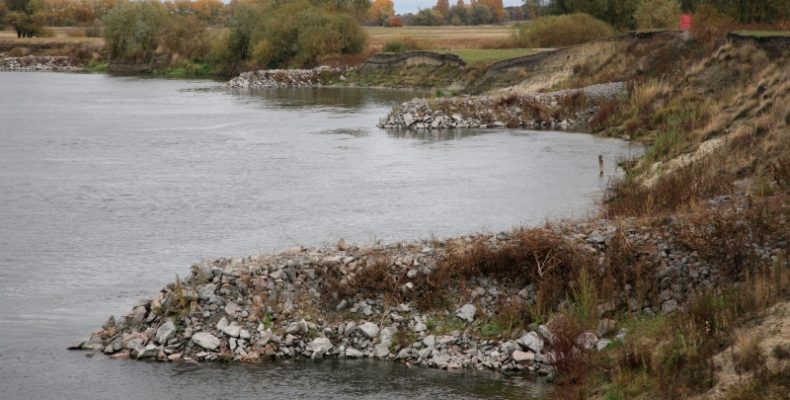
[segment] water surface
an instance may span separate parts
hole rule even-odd
[[[215,398],[529,398],[543,390],[539,383],[487,374],[429,371],[381,362],[278,363],[260,366],[193,366],[112,361],[63,350],[75,340],[86,336],[109,316],[124,313],[139,298],[149,296],[199,260],[277,251],[296,246],[331,244],[341,237],[354,242],[410,240],[506,229],[522,224],[540,224],[547,219],[589,215],[617,160],[635,153],[626,143],[581,134],[505,130],[420,134],[386,132],[374,126],[393,104],[413,97],[412,92],[351,89],[302,89],[227,93],[216,82],[46,73],[0,73],[0,380],[2,399]],[[606,159],[607,177],[598,177],[598,154]]]

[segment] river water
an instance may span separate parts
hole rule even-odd
[[[535,398],[547,388],[534,380],[471,372],[451,373],[371,361],[282,362],[255,366],[162,364],[120,361],[65,350],[73,341],[86,337],[110,315],[122,315],[137,299],[152,295],[199,260],[277,251],[300,245],[327,245],[341,238],[362,243],[429,238],[539,224],[550,218],[588,216],[608,179],[614,175],[616,161],[637,154],[627,143],[580,134],[507,130],[418,135],[387,132],[374,127],[394,103],[412,98],[415,93],[356,89],[296,89],[230,93],[213,81],[151,79],[102,75],[0,72],[0,397],[4,399],[72,399],[369,398]],[[607,174],[599,178],[597,155],[604,155]]]

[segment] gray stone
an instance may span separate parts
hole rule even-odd
[[[345,349],[345,356],[351,358],[360,358],[364,356],[363,352],[354,348],[350,347]]]
[[[174,337],[176,333],[176,327],[172,320],[168,320],[159,327],[156,333],[155,337],[157,342],[161,344],[166,344],[168,340]]]
[[[611,342],[611,340],[607,339],[602,339],[598,341],[596,345],[596,349],[599,351],[602,351],[608,347]]]
[[[241,309],[238,305],[233,302],[228,302],[225,307],[224,310],[227,314],[232,316],[239,312]]]
[[[233,325],[229,325],[221,329],[222,333],[226,335],[231,337],[238,338],[240,335],[242,328],[238,326]]]
[[[597,326],[596,332],[599,337],[603,337],[615,332],[616,326],[616,321],[612,319],[601,319]]]
[[[202,285],[197,288],[198,297],[202,300],[209,300],[215,296],[215,292],[218,285],[211,283],[208,284]]]
[[[378,326],[374,323],[370,322],[365,322],[365,323],[359,326],[358,329],[363,332],[364,335],[371,339],[375,338],[378,336],[379,330]]]
[[[477,310],[475,306],[471,304],[467,303],[456,311],[456,316],[463,320],[469,322],[473,322]]]
[[[159,352],[159,348],[153,344],[149,344],[143,348],[142,346],[135,350],[137,353],[136,358],[139,359],[152,358],[157,356]]]
[[[577,337],[576,342],[579,346],[585,349],[589,350],[594,349],[598,341],[597,337],[594,333],[590,332],[584,332]]]
[[[514,351],[512,354],[512,359],[515,361],[520,363],[525,362],[530,362],[534,361],[535,357],[535,353],[534,353],[530,351],[525,352],[521,351]]]
[[[546,325],[539,325],[537,329],[537,332],[542,339],[550,344],[554,343],[554,336],[551,332],[549,327]]]
[[[665,313],[671,313],[678,309],[678,304],[676,300],[672,299],[665,301],[662,303],[661,310]]]
[[[427,325],[421,322],[417,322],[412,329],[415,332],[422,332],[427,330]]]
[[[228,322],[227,318],[223,316],[217,323],[216,326],[215,324],[216,329],[221,330],[228,326],[229,325]]]
[[[516,341],[522,348],[526,350],[530,350],[536,353],[540,353],[543,349],[544,345],[543,340],[534,332],[528,332]]]
[[[389,354],[389,343],[379,343],[381,344],[377,344],[374,348],[374,356],[377,358],[386,358]]]
[[[207,332],[200,332],[194,333],[191,339],[194,343],[206,350],[216,350],[220,344],[220,340],[215,336]]]
[[[422,339],[423,344],[429,348],[435,346],[436,342],[436,339],[434,335],[429,335]]]
[[[322,337],[316,338],[307,345],[308,349],[312,352],[312,358],[321,357],[332,349],[333,345],[329,338]]]

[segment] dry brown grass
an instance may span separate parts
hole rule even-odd
[[[389,27],[364,27],[369,36],[369,46],[376,50],[382,49],[386,43],[404,37],[409,37],[421,42],[426,49],[462,49],[495,48],[500,46],[509,39],[513,31],[511,26],[505,25],[482,25],[478,26],[438,26],[432,27],[408,26],[395,28]]]
[[[735,341],[733,347],[733,357],[735,368],[738,373],[754,372],[763,367],[766,359],[761,347],[762,338],[758,336],[754,336],[742,331],[738,331],[735,335]]]

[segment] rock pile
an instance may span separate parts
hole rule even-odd
[[[271,88],[306,87],[319,87],[325,85],[331,80],[336,78],[340,80],[344,80],[344,74],[349,70],[345,68],[334,68],[326,66],[322,66],[312,69],[275,69],[244,72],[242,73],[225,84],[225,88],[238,89]]]
[[[467,96],[433,99],[415,99],[395,107],[378,125],[383,128],[423,130],[465,128],[496,128],[507,127],[567,129],[587,125],[598,112],[602,104],[616,99],[627,90],[621,81],[607,84],[596,85],[580,89],[571,89],[548,93],[524,94],[506,90],[495,95],[475,96]]]
[[[341,240],[334,248],[296,248],[280,254],[218,260],[192,266],[190,278],[170,284],[150,299],[140,300],[120,322],[111,317],[102,328],[71,348],[100,351],[113,357],[169,361],[199,361],[232,360],[246,362],[288,358],[364,357],[391,360],[427,367],[449,369],[488,369],[552,374],[555,359],[551,322],[512,332],[491,328],[502,304],[531,305],[537,301],[536,282],[520,287],[482,275],[468,280],[463,287],[447,284],[452,306],[421,311],[410,294],[423,277],[432,277],[452,252],[482,245],[494,250],[513,243],[523,231],[464,236],[445,240],[358,247]],[[714,285],[724,277],[717,264],[708,263],[677,239],[677,231],[688,228],[687,222],[673,219],[660,227],[640,227],[634,219],[614,222],[600,221],[557,225],[546,229],[572,244],[574,252],[589,254],[604,270],[609,250],[618,243],[628,243],[646,270],[654,271],[648,293],[641,295],[631,283],[615,289],[613,296],[598,305],[600,320],[595,331],[584,332],[575,339],[578,348],[598,352],[627,334],[608,316],[619,312],[670,313],[685,306],[691,294]],[[394,302],[383,294],[363,289],[355,292],[337,290],[333,284],[352,286],[365,270],[384,267],[380,280],[397,277],[402,299]],[[780,256],[788,240],[777,236],[778,243],[755,244],[755,253],[767,261]]]
[[[86,70],[85,66],[78,63],[74,63],[70,57],[64,56],[24,56],[22,57],[9,57],[0,59],[0,71],[37,71],[60,72],[80,72]]]

